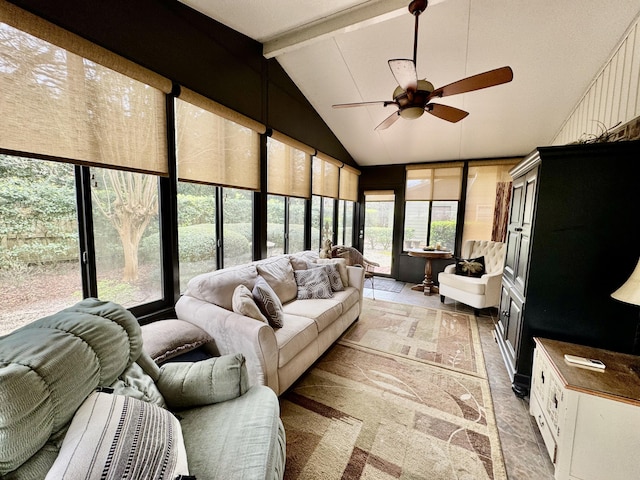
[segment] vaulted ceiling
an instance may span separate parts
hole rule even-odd
[[[400,119],[387,130],[374,131],[375,127],[393,112],[394,106],[379,105],[335,110],[333,104],[366,101],[390,100],[397,84],[386,62],[391,58],[412,58],[415,17],[408,12],[409,0],[181,0],[186,5],[262,43],[265,56],[277,60],[360,166],[524,155],[537,146],[549,145],[596,75],[610,56],[640,11],[639,0],[431,0],[425,12],[420,16],[417,61],[418,79],[426,78],[437,88],[466,77],[507,65],[513,69],[514,79],[510,83],[478,91],[442,98],[437,102],[469,111],[470,115],[458,123],[451,123],[427,114],[415,120]]]

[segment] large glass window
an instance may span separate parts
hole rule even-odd
[[[427,167],[423,166],[412,166],[407,168],[407,178],[405,194],[406,199],[403,249],[407,249],[428,246],[436,247],[439,243],[441,248],[453,251],[455,247],[458,208],[460,196],[462,168],[461,164],[445,164]]]
[[[322,229],[321,217],[322,203],[323,198],[315,195],[312,196],[311,209],[311,250],[319,251],[321,243],[321,236]]]
[[[82,299],[82,281],[79,260],[78,231],[74,167],[68,164],[49,162],[0,154],[0,287],[2,307],[0,311],[0,337],[36,319],[53,313]]]
[[[334,208],[335,200],[331,198],[323,198],[322,226],[322,234],[321,245],[324,246],[325,240],[331,240],[333,243],[333,234],[335,230],[334,219]]]
[[[337,243],[343,245],[352,246],[353,242],[352,231],[353,233],[353,220],[354,202],[340,200],[338,203],[338,236]]]
[[[288,253],[302,252],[305,247],[304,226],[305,228],[305,200],[300,198],[289,198],[289,223],[288,236],[289,244]]]
[[[223,266],[227,267],[239,265],[250,262],[252,258],[253,226],[252,222],[253,202],[253,192],[247,190],[228,188],[222,188],[223,202],[222,206],[223,226],[222,244],[223,252]]]
[[[100,168],[91,168],[92,207],[96,258],[96,266],[99,298],[113,301],[127,307],[162,299],[161,245],[159,240],[158,177],[150,175]],[[141,246],[147,244],[144,254],[140,254]]]
[[[513,160],[471,162],[468,169],[466,202],[463,235],[463,242],[467,240],[484,240],[505,241],[511,187],[511,178],[508,172],[517,162],[517,158]]]
[[[285,219],[286,197],[274,195],[267,195],[267,255],[268,257],[285,253],[285,238],[286,230]]]
[[[180,291],[184,291],[189,280],[199,274],[215,270],[217,265],[216,199],[216,187],[212,186],[185,182],[178,182],[177,198],[178,212],[178,240],[180,275]]]

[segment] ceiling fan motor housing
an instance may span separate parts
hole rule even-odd
[[[429,95],[433,92],[435,88],[431,82],[424,80],[418,80],[417,89],[415,92],[407,92],[399,86],[393,91],[393,97],[399,108],[399,112],[400,116],[406,119],[415,119],[420,117],[424,112],[425,107],[429,99]]]

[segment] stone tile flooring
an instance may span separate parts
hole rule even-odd
[[[515,396],[511,389],[511,384],[494,336],[494,326],[497,319],[497,309],[486,309],[481,312],[478,323],[485,362],[488,375],[507,473],[510,480],[553,480],[553,467],[534,419],[529,414],[528,398],[522,399]],[[473,314],[473,309],[460,303],[447,299],[444,304],[440,302],[440,298],[438,294],[425,295],[421,292],[411,290],[411,284],[405,284],[400,292],[394,292],[375,290],[375,299],[459,311]],[[365,282],[364,297],[373,298],[373,293],[369,281]]]

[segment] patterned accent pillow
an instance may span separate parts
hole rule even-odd
[[[255,301],[251,290],[243,284],[236,286],[233,294],[232,303],[233,311],[240,314],[263,322],[268,323],[267,318],[263,315]]]
[[[349,286],[347,264],[346,259],[342,258],[332,258],[330,259],[318,259],[314,261],[317,264],[325,265],[328,264],[335,264],[337,267],[340,274],[343,285],[345,287]]]
[[[316,268],[324,268],[327,274],[331,288],[333,292],[342,291],[345,289],[339,269],[337,264],[322,264],[308,263],[307,269]]]
[[[279,298],[263,277],[258,276],[252,292],[253,297],[260,310],[267,319],[270,325],[274,328],[281,328],[283,325],[283,316],[284,316],[282,304]]]
[[[294,271],[296,282],[298,286],[298,299],[321,299],[332,298],[333,294],[327,273],[324,268],[313,268],[306,270],[300,270]]]
[[[167,410],[130,397],[94,391],[85,401],[77,411],[64,438],[59,454],[44,480],[103,479],[142,478],[173,479],[181,475],[188,475],[187,457],[180,424],[177,418]]]
[[[485,260],[484,256],[468,259],[456,258],[455,269],[455,274],[458,275],[471,277],[475,277],[479,278],[486,273],[485,266]]]

